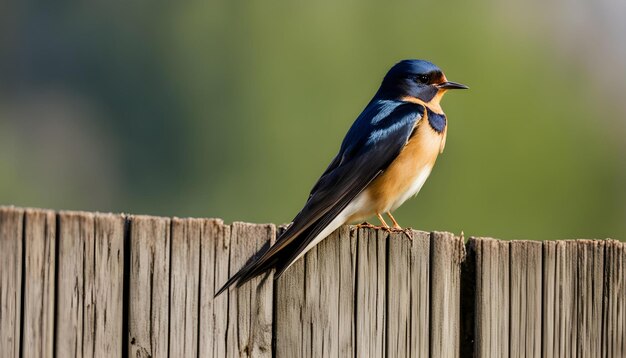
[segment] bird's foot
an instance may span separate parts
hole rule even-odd
[[[399,226],[393,226],[395,227],[383,228],[383,229],[388,232],[392,233],[397,233],[401,232],[405,234],[411,241],[413,240],[412,229],[413,228],[402,228]]]
[[[404,233],[411,241],[413,239],[412,232],[412,228],[403,228],[399,226],[390,227],[388,226],[378,226],[371,224],[367,222],[363,222],[363,223],[355,225],[351,228],[354,230],[365,228],[377,230],[383,230],[389,233],[396,233],[400,232]]]
[[[373,229],[377,230],[382,229],[386,230],[390,228],[383,226],[378,226],[371,224],[367,222],[362,222],[364,223],[358,224],[353,226],[354,229],[359,229],[364,228]]]

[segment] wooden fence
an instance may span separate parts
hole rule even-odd
[[[417,357],[532,357],[624,357],[626,353],[626,245],[616,241],[501,241],[485,238],[464,239],[449,233],[414,231],[412,241],[405,234],[343,227],[305,256],[275,282],[271,273],[214,299],[214,292],[253,255],[274,241],[278,229],[273,225],[238,223],[226,225],[219,219],[188,219],[38,210],[0,207],[0,357]]]

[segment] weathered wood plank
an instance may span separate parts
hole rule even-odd
[[[319,245],[309,251],[303,259],[304,263],[304,316],[302,317],[304,329],[302,340],[302,344],[304,349],[302,357],[322,357],[324,352],[329,357],[329,352],[337,343],[329,341],[335,337],[336,330],[333,330],[338,314],[337,310],[331,311],[332,307],[328,297],[329,293],[322,291],[322,284],[328,290],[328,282],[323,282],[320,271],[328,267],[325,261],[320,269],[318,259],[324,259],[318,255],[318,251],[322,248],[330,253],[332,249],[327,248],[329,241],[337,238],[333,235],[325,239],[324,246]],[[337,278],[333,276],[336,270],[327,278],[330,282]],[[325,311],[328,304],[329,311]],[[332,316],[331,320],[328,316]]]
[[[228,310],[228,292],[224,293],[218,297],[214,297],[221,284],[228,279],[228,271],[230,232],[230,226],[224,225],[222,221],[217,219],[212,219],[203,221],[200,243],[200,288],[199,345],[198,357],[213,357],[218,358],[226,356],[226,338]]]
[[[616,241],[505,242],[486,238],[470,239],[467,265],[474,269],[463,277],[469,306],[460,305],[460,267],[465,258],[463,239],[450,234],[413,232],[413,240],[399,233],[342,227],[289,269],[273,287],[272,272],[214,299],[214,292],[252,256],[275,239],[275,226],[238,223],[228,226],[218,220],[133,217],[129,222],[129,252],[125,252],[126,219],[121,215],[42,211],[0,207],[0,357],[34,356],[101,357],[128,355],[134,357],[200,356],[205,357],[240,357],[387,356],[391,357],[456,356],[467,351],[459,343],[460,310],[471,306],[472,345],[475,356],[562,356],[617,357],[626,355],[626,245]],[[123,312],[124,269],[128,276],[128,312]],[[122,352],[122,335],[128,334],[128,352]],[[128,332],[122,332],[123,313],[128,314]],[[130,267],[125,267],[124,254],[129,254]]]
[[[357,253],[356,236],[352,234],[349,225],[337,230],[339,237],[338,243],[339,253],[338,257],[339,261],[339,288],[339,313],[338,322],[339,336],[338,340],[340,357],[349,356],[353,356],[355,349],[355,324],[354,315],[356,304],[354,300],[355,294]]]
[[[58,290],[56,348],[56,355],[66,357],[103,357],[121,354],[122,323],[124,219],[121,215],[75,212],[61,212],[59,216],[59,231]]]
[[[274,281],[272,272],[256,277],[237,289],[228,291],[228,300],[229,298],[226,355],[230,357],[271,357],[272,353],[273,289]],[[236,222],[231,226],[230,257],[229,276],[234,275],[253,256],[259,254],[261,249],[270,245],[275,238],[276,229],[274,225],[259,225]]]
[[[356,243],[350,238],[349,227],[345,226],[336,231],[305,255],[304,259],[297,262],[279,279],[276,293],[278,309],[276,320],[277,330],[276,357],[354,356],[354,272],[356,265]]]
[[[542,289],[542,242],[524,241],[510,241],[510,303],[511,307],[510,320],[510,357],[537,357],[541,355]]]
[[[544,242],[543,297],[543,344],[542,351],[544,355],[598,357],[602,351],[602,305],[604,285],[604,242],[587,240],[575,241],[560,241]]]
[[[170,282],[170,304],[169,353],[170,357],[198,357],[198,323],[199,301],[200,259],[200,244],[203,221],[199,219],[185,219],[173,218],[172,220]]]
[[[542,357],[553,357],[555,341],[555,325],[554,321],[556,305],[555,307],[556,291],[555,287],[556,263],[556,242],[550,244],[542,243],[543,249],[542,284]]]
[[[108,214],[98,214],[95,218],[95,253],[93,265],[95,270],[93,295],[94,299],[94,313],[95,317],[93,338],[94,342],[94,357],[107,357],[118,356],[122,355],[123,319],[124,260],[125,219],[122,215]]]
[[[170,219],[144,216],[132,216],[130,223],[130,239],[131,245],[129,296],[129,330],[128,334],[129,346],[129,356],[140,358],[155,357],[153,358],[168,357],[169,317],[169,304],[168,300],[170,273]]]
[[[603,312],[602,337],[602,357],[622,357],[626,356],[626,249],[626,244],[618,242],[613,240],[605,241],[605,284]]]
[[[430,354],[434,357],[459,357],[460,306],[460,271],[461,265],[465,258],[465,248],[462,237],[458,237],[450,233],[438,232],[432,232],[430,246],[431,252],[431,266],[430,271],[431,275],[430,318]]]
[[[22,350],[25,357],[49,357],[53,356],[54,322],[55,276],[56,258],[56,216],[53,211],[28,209],[25,213],[25,252],[24,307],[24,317]]]
[[[23,210],[11,207],[0,207],[0,261],[1,265],[0,276],[0,356],[5,357],[18,357],[20,352],[20,323],[22,292],[21,290],[23,249]]]
[[[58,259],[58,269],[56,341],[56,355],[60,357],[87,357],[93,355],[93,343],[94,325],[93,306],[94,302],[92,294],[93,288],[94,238],[94,214],[82,212],[61,212],[59,216]]]
[[[604,279],[604,256],[605,246],[603,241],[583,240],[570,241],[569,245],[573,245],[577,250],[577,262],[576,264],[578,268],[577,287],[578,294],[576,312],[577,320],[577,336],[576,340],[578,356],[585,357],[601,357],[602,351],[602,318]]]
[[[306,330],[303,340],[306,349],[308,348],[304,357],[325,357],[338,355],[338,345],[336,339],[338,332],[336,323],[339,315],[334,289],[337,281],[336,252],[334,242],[339,239],[336,234],[332,235],[310,250],[304,258],[305,266],[305,329],[308,328],[308,336]]]
[[[310,326],[305,322],[306,314],[305,279],[305,258],[297,261],[287,270],[283,274],[276,282],[275,298],[276,318],[275,324],[276,328],[275,346],[276,357],[280,358],[301,357],[310,357]]]
[[[386,298],[387,274],[386,270],[387,264],[387,238],[388,234],[378,230],[361,228],[352,231],[356,245],[356,286],[355,305],[356,329],[355,348],[357,357],[381,357],[385,356],[386,324],[388,318],[386,313],[387,307]]]
[[[215,317],[214,336],[216,357],[226,357],[226,353],[228,352],[226,335],[228,330],[229,304],[229,291],[216,298],[214,307]],[[231,232],[233,228],[229,225],[223,225],[223,229],[220,233],[223,240],[215,243],[215,273],[216,287],[214,293],[220,288],[222,284],[226,282],[230,276],[229,272],[230,260]]]
[[[336,231],[323,241],[305,257],[305,283],[306,315],[305,322],[310,328],[310,335],[307,340],[311,345],[310,357],[316,357],[339,356],[340,352],[347,352],[352,355],[351,339],[353,331],[341,331],[342,322],[349,322],[353,320],[353,308],[346,309],[340,305],[340,296],[353,296],[353,285],[342,285],[342,280],[347,279],[350,283],[353,278],[353,272],[342,272],[339,263],[343,260],[352,260],[352,253],[348,244],[349,228],[345,226]],[[341,288],[349,288],[350,292],[341,292]]]
[[[501,241],[488,238],[469,238],[469,251],[475,255],[475,335],[474,354],[478,357],[502,357],[509,354],[509,312],[510,308],[509,299],[510,284],[509,279],[509,242]]]
[[[577,313],[576,309],[579,294],[577,284],[577,246],[567,241],[544,241],[543,290],[543,333],[542,356],[576,356],[577,352]]]
[[[87,228],[84,235],[81,239],[83,246],[82,276],[76,276],[76,279],[82,279],[82,293],[83,297],[77,301],[82,305],[82,331],[73,339],[82,340],[82,351],[75,353],[74,357],[81,357],[86,358],[95,356],[96,328],[96,300],[95,296],[96,286],[96,245],[95,214],[89,213]],[[60,256],[60,262],[63,262],[63,256]],[[64,256],[65,260],[71,256]],[[79,255],[79,251],[74,254]],[[69,264],[65,261],[64,264]]]
[[[624,279],[618,276],[617,283],[607,286],[606,281],[611,279],[612,268],[605,265],[612,265],[610,242],[583,240],[575,241],[544,242],[544,282],[543,309],[544,313],[543,324],[543,355],[548,356],[598,356],[610,352],[607,356],[622,356],[622,343],[617,344],[618,350],[613,352],[610,342],[602,340],[607,328],[607,319],[612,320],[617,317],[616,323],[621,319],[619,311],[613,315],[607,311],[607,303],[611,301],[606,291],[620,286],[619,281]],[[620,337],[609,333],[608,337]],[[617,265],[622,265],[621,260],[617,260]]]
[[[429,328],[430,270],[430,234],[425,232],[413,231],[412,238],[408,238],[405,233],[392,233],[389,237],[388,277],[387,292],[388,299],[386,320],[387,324],[387,340],[386,344],[388,357],[424,357],[429,356]],[[380,291],[386,291],[383,286]]]
[[[431,265],[430,248],[431,242],[429,233],[418,231],[413,231],[413,235],[411,251],[412,256],[411,267],[411,305],[412,309],[411,314],[411,357],[423,357],[430,356],[430,309],[431,287],[430,283]],[[461,262],[458,266],[460,270]]]

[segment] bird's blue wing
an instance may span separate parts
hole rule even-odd
[[[343,141],[339,152],[314,186],[304,207],[293,220],[293,222],[272,247],[258,258],[247,265],[227,282],[220,292],[236,281],[240,284],[273,266],[277,268],[275,277],[279,276],[321,231],[360,193],[366,188],[368,184],[384,171],[403,149],[424,112],[424,107],[418,104],[397,101],[373,100],[365,109],[350,128]]]
[[[416,125],[423,115],[424,107],[418,104],[395,101],[381,100],[370,103],[354,123],[343,140],[340,151],[312,189],[308,200],[305,206],[293,221],[292,227],[298,231],[313,224],[313,219],[319,217],[335,208],[337,204],[346,201],[345,205],[339,205],[342,209],[390,164],[397,156],[406,144]]]

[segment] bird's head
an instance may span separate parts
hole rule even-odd
[[[404,60],[394,65],[389,71],[384,78],[377,95],[386,98],[400,100],[398,99],[409,100],[416,99],[421,102],[438,104],[441,97],[447,90],[456,89],[468,89],[469,87],[459,83],[448,81],[442,70],[432,63],[424,60]]]

